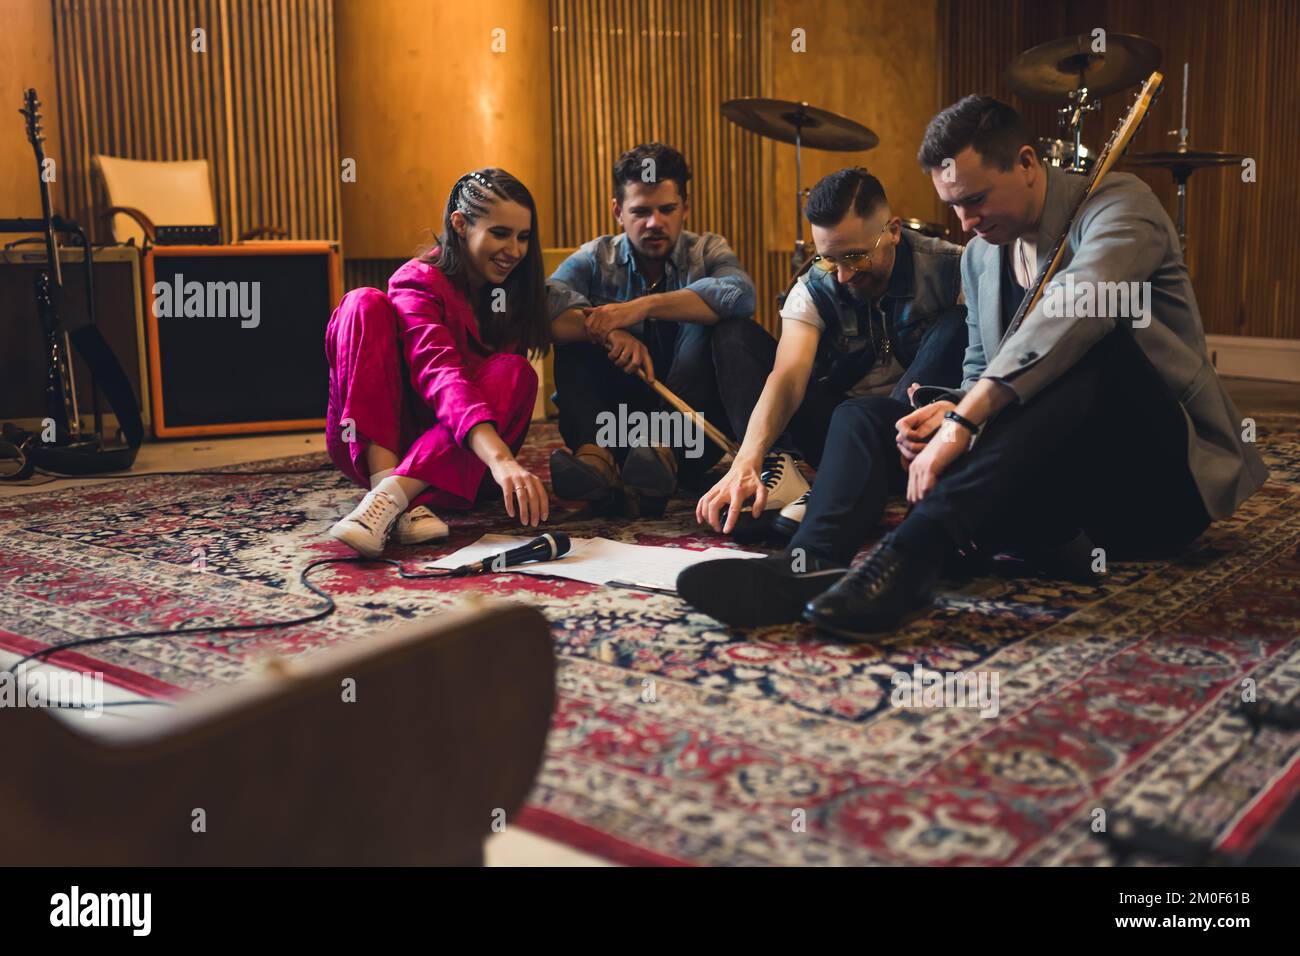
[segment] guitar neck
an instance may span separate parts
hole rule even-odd
[[[1102,179],[1116,164],[1144,119],[1151,104],[1161,88],[1163,80],[1162,74],[1156,70],[1148,78],[1136,101],[1126,113],[1106,144],[1088,178],[1087,185],[1076,202],[1061,233],[1056,240],[1046,263],[1036,280],[1032,289],[1027,291],[1004,337],[1008,338],[1018,330],[1024,319],[1040,300],[1047,285],[1059,270],[1064,254],[1069,233],[1083,206],[1098,188]]]

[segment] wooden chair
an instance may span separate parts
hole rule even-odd
[[[0,747],[9,770],[0,776],[0,865],[480,865],[485,837],[521,807],[541,764],[554,701],[554,660],[548,626],[539,611],[521,606],[499,606],[450,612],[272,667],[263,676],[186,697],[175,708],[107,735],[81,731],[82,717],[66,720],[38,708],[0,708]],[[355,702],[343,702],[343,683],[355,680]],[[206,817],[206,832],[193,832],[197,809]]]
[[[209,166],[206,160],[176,161],[141,161],[99,154],[92,157],[92,164],[102,180],[109,205],[99,215],[108,219],[113,240],[118,243],[133,241],[140,246],[146,237],[154,243],[156,225],[213,225],[217,223]],[[241,241],[262,237],[285,238],[286,232],[279,227],[259,226],[240,234]]]

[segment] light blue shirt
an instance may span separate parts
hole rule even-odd
[[[552,321],[566,310],[628,301],[647,294],[647,283],[637,267],[636,259],[625,233],[614,236],[602,236],[583,245],[563,262],[547,282],[549,316]],[[754,285],[724,237],[711,233],[697,234],[683,231],[666,262],[663,280],[655,292],[668,292],[687,289],[698,295],[721,319],[751,316],[755,309],[756,297]]]

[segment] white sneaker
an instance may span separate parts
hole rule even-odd
[[[767,490],[767,497],[764,511],[781,510],[797,501],[809,491],[810,486],[798,468],[795,457],[787,452],[765,456],[764,469],[760,476]]]
[[[330,534],[337,539],[342,541],[367,558],[375,558],[381,555],[389,537],[402,514],[403,508],[389,493],[376,489],[371,489],[354,510],[331,527]]]
[[[798,530],[805,515],[808,501],[810,497],[810,489],[794,501],[782,508],[773,523],[774,527],[781,532],[792,537]]]
[[[422,544],[432,541],[446,539],[449,535],[449,528],[440,518],[425,506],[417,506],[401,515],[393,532],[393,539],[396,543],[404,545]]]

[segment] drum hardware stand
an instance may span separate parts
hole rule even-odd
[[[797,274],[806,260],[806,245],[803,237],[804,205],[805,194],[802,188],[801,167],[802,129],[808,123],[805,111],[806,103],[801,102],[798,109],[790,118],[795,131],[796,167],[796,237],[791,262],[791,272]]]
[[[1186,255],[1186,211],[1187,181],[1192,171],[1191,166],[1173,170],[1177,189],[1177,224],[1181,251]],[[1179,129],[1169,131],[1168,135],[1177,135],[1179,139],[1177,148],[1185,151],[1188,147],[1187,107],[1188,102],[1189,64],[1185,61],[1183,73],[1183,82],[1181,123]]]
[[[1068,94],[1070,104],[1057,109],[1059,126],[1073,141],[1074,146],[1071,164],[1062,168],[1068,173],[1083,174],[1090,170],[1082,162],[1082,131],[1084,114],[1099,110],[1102,106],[1100,99],[1089,99],[1089,90],[1080,76],[1080,86]]]
[[[1195,149],[1190,146],[1188,140],[1187,112],[1189,80],[1189,64],[1184,63],[1184,75],[1181,125],[1178,129],[1168,131],[1168,135],[1177,135],[1179,139],[1177,146],[1172,149],[1145,153],[1128,154],[1123,160],[1126,165],[1137,166],[1159,167],[1169,170],[1177,189],[1177,207],[1176,224],[1182,253],[1186,256],[1187,196],[1187,181],[1197,168],[1230,166],[1240,164],[1245,158],[1242,154]]]

